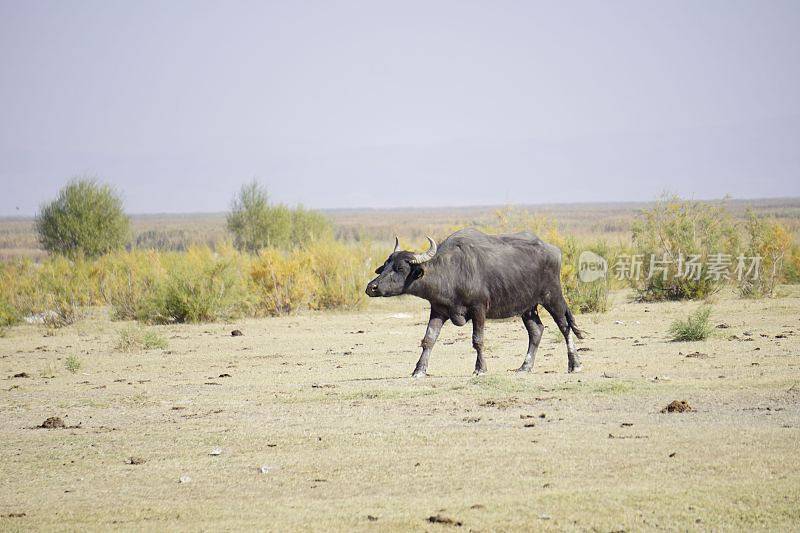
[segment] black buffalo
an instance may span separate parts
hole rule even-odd
[[[431,302],[430,317],[426,333],[421,343],[423,350],[413,373],[414,377],[426,376],[429,357],[443,324],[448,320],[461,327],[471,319],[473,323],[473,345],[477,354],[474,374],[486,373],[486,365],[483,354],[483,332],[485,320],[521,316],[529,337],[528,350],[518,372],[531,371],[544,327],[537,313],[539,304],[550,313],[564,337],[567,347],[569,373],[581,371],[581,363],[570,334],[583,338],[563,296],[560,281],[561,251],[528,232],[502,235],[488,235],[474,229],[464,229],[451,235],[439,245],[429,237],[430,249],[422,254],[399,250],[399,240],[383,265],[376,270],[377,277],[367,284],[366,292],[370,297],[410,294]]]

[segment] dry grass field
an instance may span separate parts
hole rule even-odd
[[[721,296],[714,305],[715,337],[705,342],[675,343],[666,339],[669,323],[698,306],[693,303],[630,304],[627,293],[615,293],[609,313],[577,317],[590,336],[579,343],[585,372],[568,376],[565,349],[549,319],[533,374],[519,375],[507,371],[520,365],[527,341],[520,321],[489,322],[486,331],[489,374],[474,379],[470,329],[446,325],[431,358],[430,378],[410,379],[427,315],[425,302],[412,299],[371,300],[365,311],[348,314],[316,313],[224,324],[149,327],[168,339],[167,348],[125,353],[117,347],[124,323],[108,321],[105,310],[53,334],[37,324],[13,327],[0,340],[0,435],[0,530],[175,530],[364,531],[373,530],[464,531],[583,530],[606,531],[675,530],[798,530],[800,517],[800,293],[795,286],[782,298],[751,301]],[[687,400],[691,412],[661,413],[672,400]],[[37,428],[53,415],[62,418],[65,428]]]

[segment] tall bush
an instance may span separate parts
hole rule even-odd
[[[304,246],[312,242],[332,236],[332,226],[328,219],[319,213],[307,210],[301,206],[293,209],[281,204],[274,205],[270,204],[267,191],[255,181],[243,186],[234,199],[227,220],[227,229],[234,237],[234,245],[238,250],[256,253],[264,248],[273,247],[287,249]]]
[[[740,237],[736,224],[724,205],[685,201],[675,196],[662,198],[652,209],[643,210],[632,226],[634,255],[642,262],[640,272],[630,277],[631,284],[636,289],[641,300],[647,301],[693,299],[702,299],[718,291],[729,279],[724,275],[714,275],[706,269],[720,253],[729,261],[733,261],[740,249]],[[692,265],[700,265],[700,271]]]
[[[230,249],[223,249],[216,254],[204,246],[191,248],[184,254],[171,254],[165,257],[164,265],[167,273],[165,277],[148,300],[143,319],[150,322],[162,323],[179,322],[205,322],[236,317],[246,312],[250,303],[247,290],[246,261],[241,255]]]
[[[79,318],[81,308],[99,301],[92,277],[92,263],[85,260],[71,260],[61,256],[55,256],[40,264],[35,264],[28,260],[19,260],[3,263],[0,268],[0,306],[6,310],[0,312],[5,317],[0,319],[10,324],[18,322],[27,317],[31,317],[42,322],[51,327],[59,327],[69,325]]]
[[[257,301],[258,313],[272,316],[288,314],[309,306],[317,289],[317,280],[314,276],[311,267],[311,259],[309,255],[299,250],[288,252],[272,248],[263,250],[257,258],[251,264],[250,274]]]
[[[119,320],[138,320],[149,321],[160,314],[154,307],[158,300],[158,294],[167,275],[161,261],[162,254],[152,251],[131,250],[133,251],[109,254],[101,258],[95,266],[99,294],[104,302],[111,307],[112,317]]]
[[[365,300],[364,285],[372,273],[369,267],[368,247],[364,246],[359,247],[349,246],[333,241],[322,241],[314,244],[307,249],[311,259],[312,271],[317,282],[312,307],[316,309],[356,309],[362,306]]]
[[[89,257],[97,257],[109,251],[122,248],[128,239],[129,231],[129,220],[124,212],[121,198],[109,185],[100,183],[93,179],[75,179],[62,188],[55,200],[43,206],[36,218],[35,225],[40,243],[45,250],[73,258],[82,255]]]
[[[785,269],[786,281],[789,283],[800,283],[800,244],[794,243],[791,247]]]
[[[748,244],[746,255],[750,258],[757,258],[760,262],[758,275],[739,276],[739,289],[743,297],[773,297],[777,284],[785,279],[786,274],[784,262],[787,257],[791,260],[792,236],[784,226],[776,221],[758,218],[754,213],[750,211],[745,227]]]
[[[19,313],[7,299],[4,295],[0,295],[0,332],[4,328],[18,323],[21,321],[21,317]]]
[[[333,236],[333,230],[331,222],[325,216],[318,212],[306,209],[302,206],[298,206],[291,211],[291,243],[294,247],[298,245],[303,246],[312,243],[331,240]]]

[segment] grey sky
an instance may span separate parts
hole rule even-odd
[[[71,176],[92,173],[122,190],[130,212],[224,211],[240,184],[255,177],[267,186],[275,200],[314,207],[421,206],[651,199],[666,190],[697,198],[800,196],[800,1],[469,2],[386,2],[14,1],[0,0],[0,215],[31,214]]]

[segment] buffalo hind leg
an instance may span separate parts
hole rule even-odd
[[[423,350],[414,370],[411,376],[417,378],[426,376],[429,358],[433,347],[438,337],[446,318],[438,314],[431,310],[429,321],[425,335],[421,342],[421,346]]]
[[[564,337],[567,346],[568,364],[568,373],[581,372],[582,368],[580,357],[577,352],[573,338],[573,329],[578,331],[573,322],[571,313],[567,306],[566,302],[561,297],[554,305],[546,307]]]
[[[542,337],[544,327],[538,315],[536,305],[532,309],[523,313],[522,318],[523,322],[528,333],[529,340],[528,349],[522,364],[516,371],[519,372],[528,372],[532,371],[536,352]]]
[[[472,312],[473,332],[472,338],[473,346],[477,353],[474,374],[475,376],[487,373],[487,368],[483,354],[483,350],[484,344],[483,339],[483,335],[485,319],[485,311],[482,307]]]

